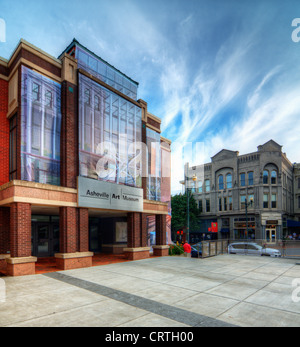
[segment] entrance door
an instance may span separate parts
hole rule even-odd
[[[40,257],[52,257],[56,253],[58,253],[59,249],[59,225],[50,223],[32,223],[32,252],[33,256]]]
[[[266,239],[267,243],[275,243],[276,241],[276,229],[266,229]]]

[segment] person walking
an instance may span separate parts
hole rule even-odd
[[[186,240],[183,246],[184,254],[185,257],[191,257],[191,247],[187,241]]]

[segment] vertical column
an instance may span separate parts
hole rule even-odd
[[[79,252],[88,252],[89,250],[89,222],[88,209],[84,208],[79,208],[78,211],[78,222],[79,228],[78,232],[79,242]]]
[[[78,167],[78,125],[77,96],[77,86],[72,84],[67,81],[63,81],[62,86],[62,115],[61,138],[61,185],[65,187],[72,188],[77,188],[77,178],[79,170]]]
[[[10,249],[10,244],[9,240],[10,234],[10,209],[6,207],[1,207],[0,210],[0,270],[6,270],[7,266],[6,259],[10,257],[9,253]]]
[[[72,188],[77,188],[77,178],[79,170],[78,167],[78,117],[78,97],[77,76],[76,72],[77,68],[76,60],[69,55],[65,54],[62,58],[63,67],[62,72],[62,80],[63,78],[62,87],[62,115],[61,138],[61,186]]]
[[[150,254],[149,255],[150,248],[146,246],[144,233],[143,229],[145,226],[145,217],[142,213],[132,212],[133,213],[128,213],[127,218],[128,242],[127,246],[124,250],[129,260],[135,260],[148,258]]]
[[[80,209],[73,207],[60,207],[60,253],[55,254],[57,267],[64,270],[87,267],[92,266],[92,259],[93,253],[88,251],[88,209]]]
[[[12,276],[27,275],[35,274],[35,263],[37,260],[37,258],[31,256],[31,205],[26,203],[13,203],[10,208],[10,240],[11,258],[6,259],[7,263],[7,273]]]
[[[155,219],[156,221],[156,244],[153,248],[154,252],[152,253],[156,256],[167,256],[169,247],[170,246],[166,245],[167,240],[166,233],[166,215],[156,215]]]

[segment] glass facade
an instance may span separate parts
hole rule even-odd
[[[21,107],[21,179],[24,180],[48,184],[60,185],[60,143],[61,121],[61,85],[49,79],[34,71],[22,66]]]
[[[148,128],[146,130],[146,143],[148,150],[148,166],[147,189],[147,199],[150,200],[161,201],[161,153],[160,138],[160,134]]]
[[[76,46],[75,56],[78,61],[78,67],[83,69],[98,78],[102,81],[121,92],[127,96],[135,100],[137,99],[137,92],[138,84],[99,58],[83,49],[79,46]]]
[[[79,73],[79,165],[80,175],[85,177],[137,187],[141,187],[142,183],[141,178],[142,161],[141,138],[142,121],[141,108],[105,88],[83,75]]]

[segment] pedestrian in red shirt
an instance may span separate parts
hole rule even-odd
[[[187,257],[191,257],[191,247],[187,241],[186,240],[183,246],[184,252],[184,256]]]

